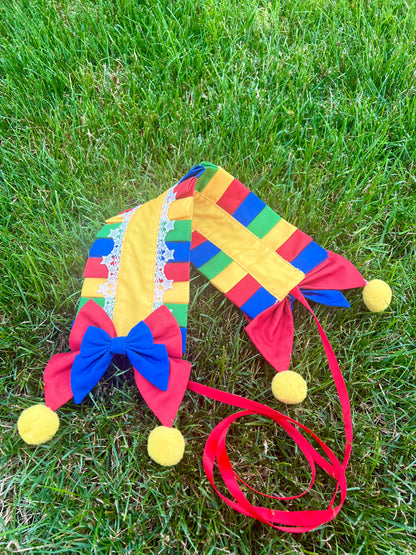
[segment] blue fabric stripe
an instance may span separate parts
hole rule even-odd
[[[317,266],[327,258],[328,258],[328,254],[326,250],[321,247],[313,241],[303,249],[295,259],[289,263],[306,274]]]
[[[182,337],[182,353],[185,353],[186,349],[186,348],[187,328],[180,328],[181,333]]]
[[[210,260],[214,256],[220,252],[220,249],[208,240],[191,250],[190,255],[191,262],[198,268]]]
[[[113,239],[105,238],[99,238],[94,241],[89,252],[89,257],[102,257],[107,255],[111,253],[114,247],[114,243]]]
[[[259,314],[271,306],[278,300],[265,289],[262,287],[257,291],[241,306],[241,310],[251,318],[255,318]]]
[[[329,306],[336,307],[342,307],[349,308],[350,305],[342,293],[338,290],[308,290],[300,289],[305,297],[315,302]]]
[[[195,165],[178,183],[178,184],[192,177],[200,177],[205,171],[205,167],[201,165]]]
[[[174,258],[170,261],[175,262],[190,262],[190,241],[178,242],[172,242],[166,241],[167,248],[174,251]]]
[[[251,222],[263,209],[266,206],[264,202],[259,199],[254,193],[250,192],[249,194],[235,211],[232,215],[237,220],[243,225],[246,226],[250,224]]]

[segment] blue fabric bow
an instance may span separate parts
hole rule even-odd
[[[154,344],[150,328],[142,321],[130,330],[127,336],[111,338],[109,334],[104,330],[94,326],[88,326],[81,343],[80,354],[75,357],[71,372],[71,387],[75,403],[79,404],[99,381],[111,363],[114,355],[126,355],[134,368],[151,383],[162,391],[166,391],[168,387],[170,365],[166,346],[162,344]]]

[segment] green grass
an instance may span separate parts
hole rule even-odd
[[[0,404],[2,435],[0,446],[0,553],[110,553],[275,554],[398,554],[415,552],[415,368],[416,74],[416,5],[402,0],[290,0],[278,2],[187,1],[79,0],[5,0],[0,3],[0,276],[1,347]],[[171,471],[159,468],[145,454],[146,439],[156,420],[141,402],[129,371],[116,368],[80,407],[69,403],[59,411],[62,427],[53,442],[37,448],[26,447],[16,434],[16,421],[22,409],[42,400],[42,371],[51,354],[67,350],[67,338],[80,293],[82,269],[95,233],[107,217],[156,196],[202,159],[218,163],[246,184],[281,215],[311,235],[323,246],[349,257],[367,278],[378,277],[391,283],[394,293],[393,305],[383,314],[368,314],[357,291],[348,292],[351,310],[316,309],[337,354],[351,395],[356,442],[348,472],[349,496],[338,518],[312,533],[298,536],[278,532],[229,510],[210,488],[202,468],[202,450],[209,432],[231,409],[187,393],[176,423],[189,443],[184,461]],[[247,340],[242,315],[194,273],[187,358],[194,363],[193,378],[275,406],[268,388],[273,372]],[[252,425],[232,431],[232,456],[237,468],[260,489],[295,492],[307,479],[306,467],[288,440],[268,423],[254,419]],[[302,407],[283,409],[317,431],[341,456],[342,432],[335,392],[317,334],[308,315],[297,306],[295,310],[296,339],[292,367],[307,377],[311,392]],[[324,507],[330,498],[324,486],[294,508]]]

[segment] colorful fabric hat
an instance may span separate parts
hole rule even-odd
[[[157,198],[109,219],[98,233],[89,253],[79,307],[69,338],[69,352],[53,355],[44,371],[45,404],[33,406],[23,411],[18,422],[19,435],[29,444],[39,444],[52,438],[60,425],[56,410],[72,399],[79,404],[100,380],[116,355],[125,355],[132,366],[136,383],[142,397],[162,424],[149,434],[148,453],[155,461],[166,466],[177,464],[184,454],[185,442],[181,432],[172,425],[186,390],[244,409],[221,421],[209,436],[204,453],[204,468],[210,482],[223,500],[237,511],[284,531],[305,532],[331,520],[339,511],[346,497],[346,470],[352,446],[351,410],[346,386],[331,346],[308,301],[339,307],[350,306],[340,290],[364,286],[364,301],[372,312],[385,309],[391,301],[391,289],[381,280],[366,282],[357,269],[343,257],[321,247],[307,235],[283,219],[233,176],[217,166],[204,163],[193,168],[179,183]],[[185,351],[189,296],[190,262],[243,313],[249,322],[245,330],[262,355],[278,371],[271,385],[276,399],[289,404],[303,401],[307,393],[306,381],[297,373],[289,370],[294,330],[292,306],[296,299],[314,316],[341,403],[345,434],[345,448],[342,460],[314,433],[302,424],[266,405],[190,380],[191,364],[182,358]],[[311,467],[311,489],[318,465],[336,481],[335,493],[328,508],[315,511],[274,510],[254,505],[248,500],[240,484],[250,487],[233,471],[226,447],[227,430],[239,417],[256,414],[267,416],[280,425],[296,443]],[[213,472],[217,464],[219,471],[230,498],[217,488]],[[313,441],[326,456],[320,454]]]

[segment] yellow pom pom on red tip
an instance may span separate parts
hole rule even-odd
[[[363,300],[368,309],[372,312],[380,312],[386,309],[390,304],[392,297],[392,292],[390,286],[385,282],[378,279],[374,279],[369,281],[366,285],[363,290]]]
[[[295,404],[300,403],[307,397],[307,383],[301,375],[293,371],[288,370],[277,373],[273,378],[271,386],[273,394],[279,401],[288,404]]]
[[[148,438],[148,454],[154,461],[163,466],[173,466],[177,464],[182,460],[185,449],[185,441],[183,435],[178,429],[161,426],[157,426],[150,434]]]
[[[19,434],[26,443],[32,445],[38,445],[46,442],[54,436],[59,427],[59,418],[57,414],[44,404],[38,404],[24,410],[19,417],[17,425]]]

